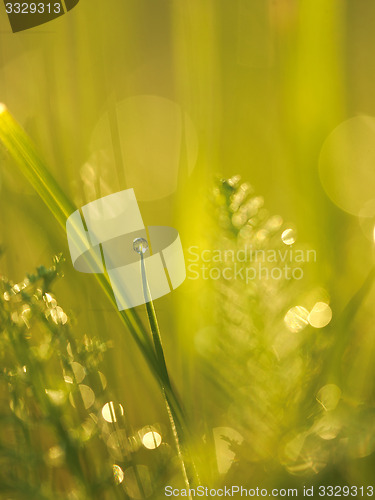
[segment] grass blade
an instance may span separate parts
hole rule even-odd
[[[4,105],[0,104],[0,140],[16,163],[22,173],[28,180],[55,218],[65,233],[66,219],[77,209],[61,189],[56,181],[39,155],[34,145],[22,128],[8,111]],[[104,292],[115,308],[122,322],[128,329],[146,360],[151,372],[160,385],[164,399],[167,398],[168,408],[180,422],[180,426],[184,427],[184,420],[183,411],[175,392],[170,382],[164,358],[160,358],[151,340],[134,309],[129,309],[118,311],[110,282],[106,274],[95,274],[96,279]]]

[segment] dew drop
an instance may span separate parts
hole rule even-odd
[[[64,381],[68,384],[73,384],[74,380],[73,382],[73,378],[67,375],[64,375]]]
[[[236,212],[232,217],[232,223],[235,227],[239,228],[243,226],[246,223],[247,219],[246,214]]]
[[[124,478],[124,473],[121,467],[115,464],[112,466],[113,472],[114,480],[116,484],[120,484],[123,482]]]
[[[61,307],[58,306],[50,310],[50,314],[52,319],[55,324],[60,325],[64,325],[68,322],[68,318],[66,314]]]
[[[133,240],[133,248],[136,253],[140,254],[140,255],[145,253],[148,249],[149,248],[147,240],[143,238],[137,238]]]
[[[98,372],[98,373],[103,390],[104,389],[106,389],[107,385],[107,381],[105,376],[102,372]]]
[[[156,429],[150,426],[147,426],[140,431],[143,446],[149,450],[158,448],[160,445],[162,441],[162,437],[159,432],[156,431]]]
[[[314,306],[309,315],[308,320],[311,326],[315,328],[322,328],[328,325],[332,318],[332,311],[329,305],[323,302],[317,302]]]
[[[120,417],[124,415],[124,409],[121,404],[116,405],[116,404],[111,401],[105,404],[102,409],[102,415],[104,419],[105,420],[110,423],[117,422],[118,417]]]
[[[74,374],[76,382],[79,384],[82,382],[85,377],[86,373],[85,369],[80,363],[76,362],[72,362],[71,365],[72,370]]]
[[[241,180],[241,176],[240,175],[236,175],[226,181],[226,183],[230,186],[234,188],[238,187],[239,184]]]
[[[22,308],[22,311],[20,317],[28,328],[30,328],[30,324],[29,319],[31,315],[31,310],[30,306],[26,305],[25,304]]]
[[[282,233],[281,238],[284,244],[289,245],[291,245],[295,243],[296,239],[296,231],[290,228],[285,230]]]
[[[94,404],[95,400],[95,394],[94,392],[89,386],[80,384],[79,387],[81,395],[84,405],[87,410],[89,408]]]
[[[45,302],[47,306],[47,307],[51,308],[55,308],[57,306],[57,302],[55,298],[49,293],[45,293],[43,297],[43,299]]]
[[[11,400],[9,403],[10,408],[12,412],[16,414],[19,419],[24,420],[27,416],[27,410],[24,403],[22,399],[17,399],[19,400]]]
[[[70,343],[68,343],[67,346],[66,350],[67,349],[68,356],[72,358],[74,357],[72,347]]]
[[[82,400],[85,409],[89,409],[95,402],[95,393],[89,386],[81,384],[78,386]],[[71,404],[75,409],[77,407],[76,406],[74,398],[72,393],[70,393],[69,396],[69,400]]]
[[[308,319],[309,313],[307,309],[301,306],[297,306],[291,308],[286,314],[284,318],[284,322],[290,331],[296,333],[303,330],[308,324]]]

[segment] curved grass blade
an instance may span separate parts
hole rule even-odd
[[[65,232],[66,219],[77,209],[62,190],[40,157],[34,145],[28,136],[2,103],[0,105],[0,140],[16,163],[22,173],[33,187],[57,221],[61,229]],[[183,409],[170,382],[165,362],[157,355],[153,343],[134,309],[118,310],[110,283],[106,274],[95,274],[96,280],[116,310],[122,322],[129,330],[132,336],[146,360],[151,372],[158,382],[163,394],[167,399],[170,410],[181,427],[186,427]]]

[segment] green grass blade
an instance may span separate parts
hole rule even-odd
[[[39,155],[32,141],[13,117],[4,105],[0,104],[0,140],[16,163],[22,173],[27,179],[44,202],[65,233],[66,219],[77,209],[61,189],[56,181]],[[151,371],[161,387],[164,387],[165,371],[158,361],[151,340],[134,309],[118,311],[111,286],[106,275],[102,274],[95,274],[96,279],[107,296],[117,311],[122,323],[127,327],[146,360]],[[171,395],[174,405],[180,406],[172,390]]]

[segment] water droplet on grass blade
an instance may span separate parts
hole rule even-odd
[[[136,253],[140,254],[140,255],[145,253],[148,249],[149,248],[147,240],[143,238],[137,238],[133,240],[133,248]]]

